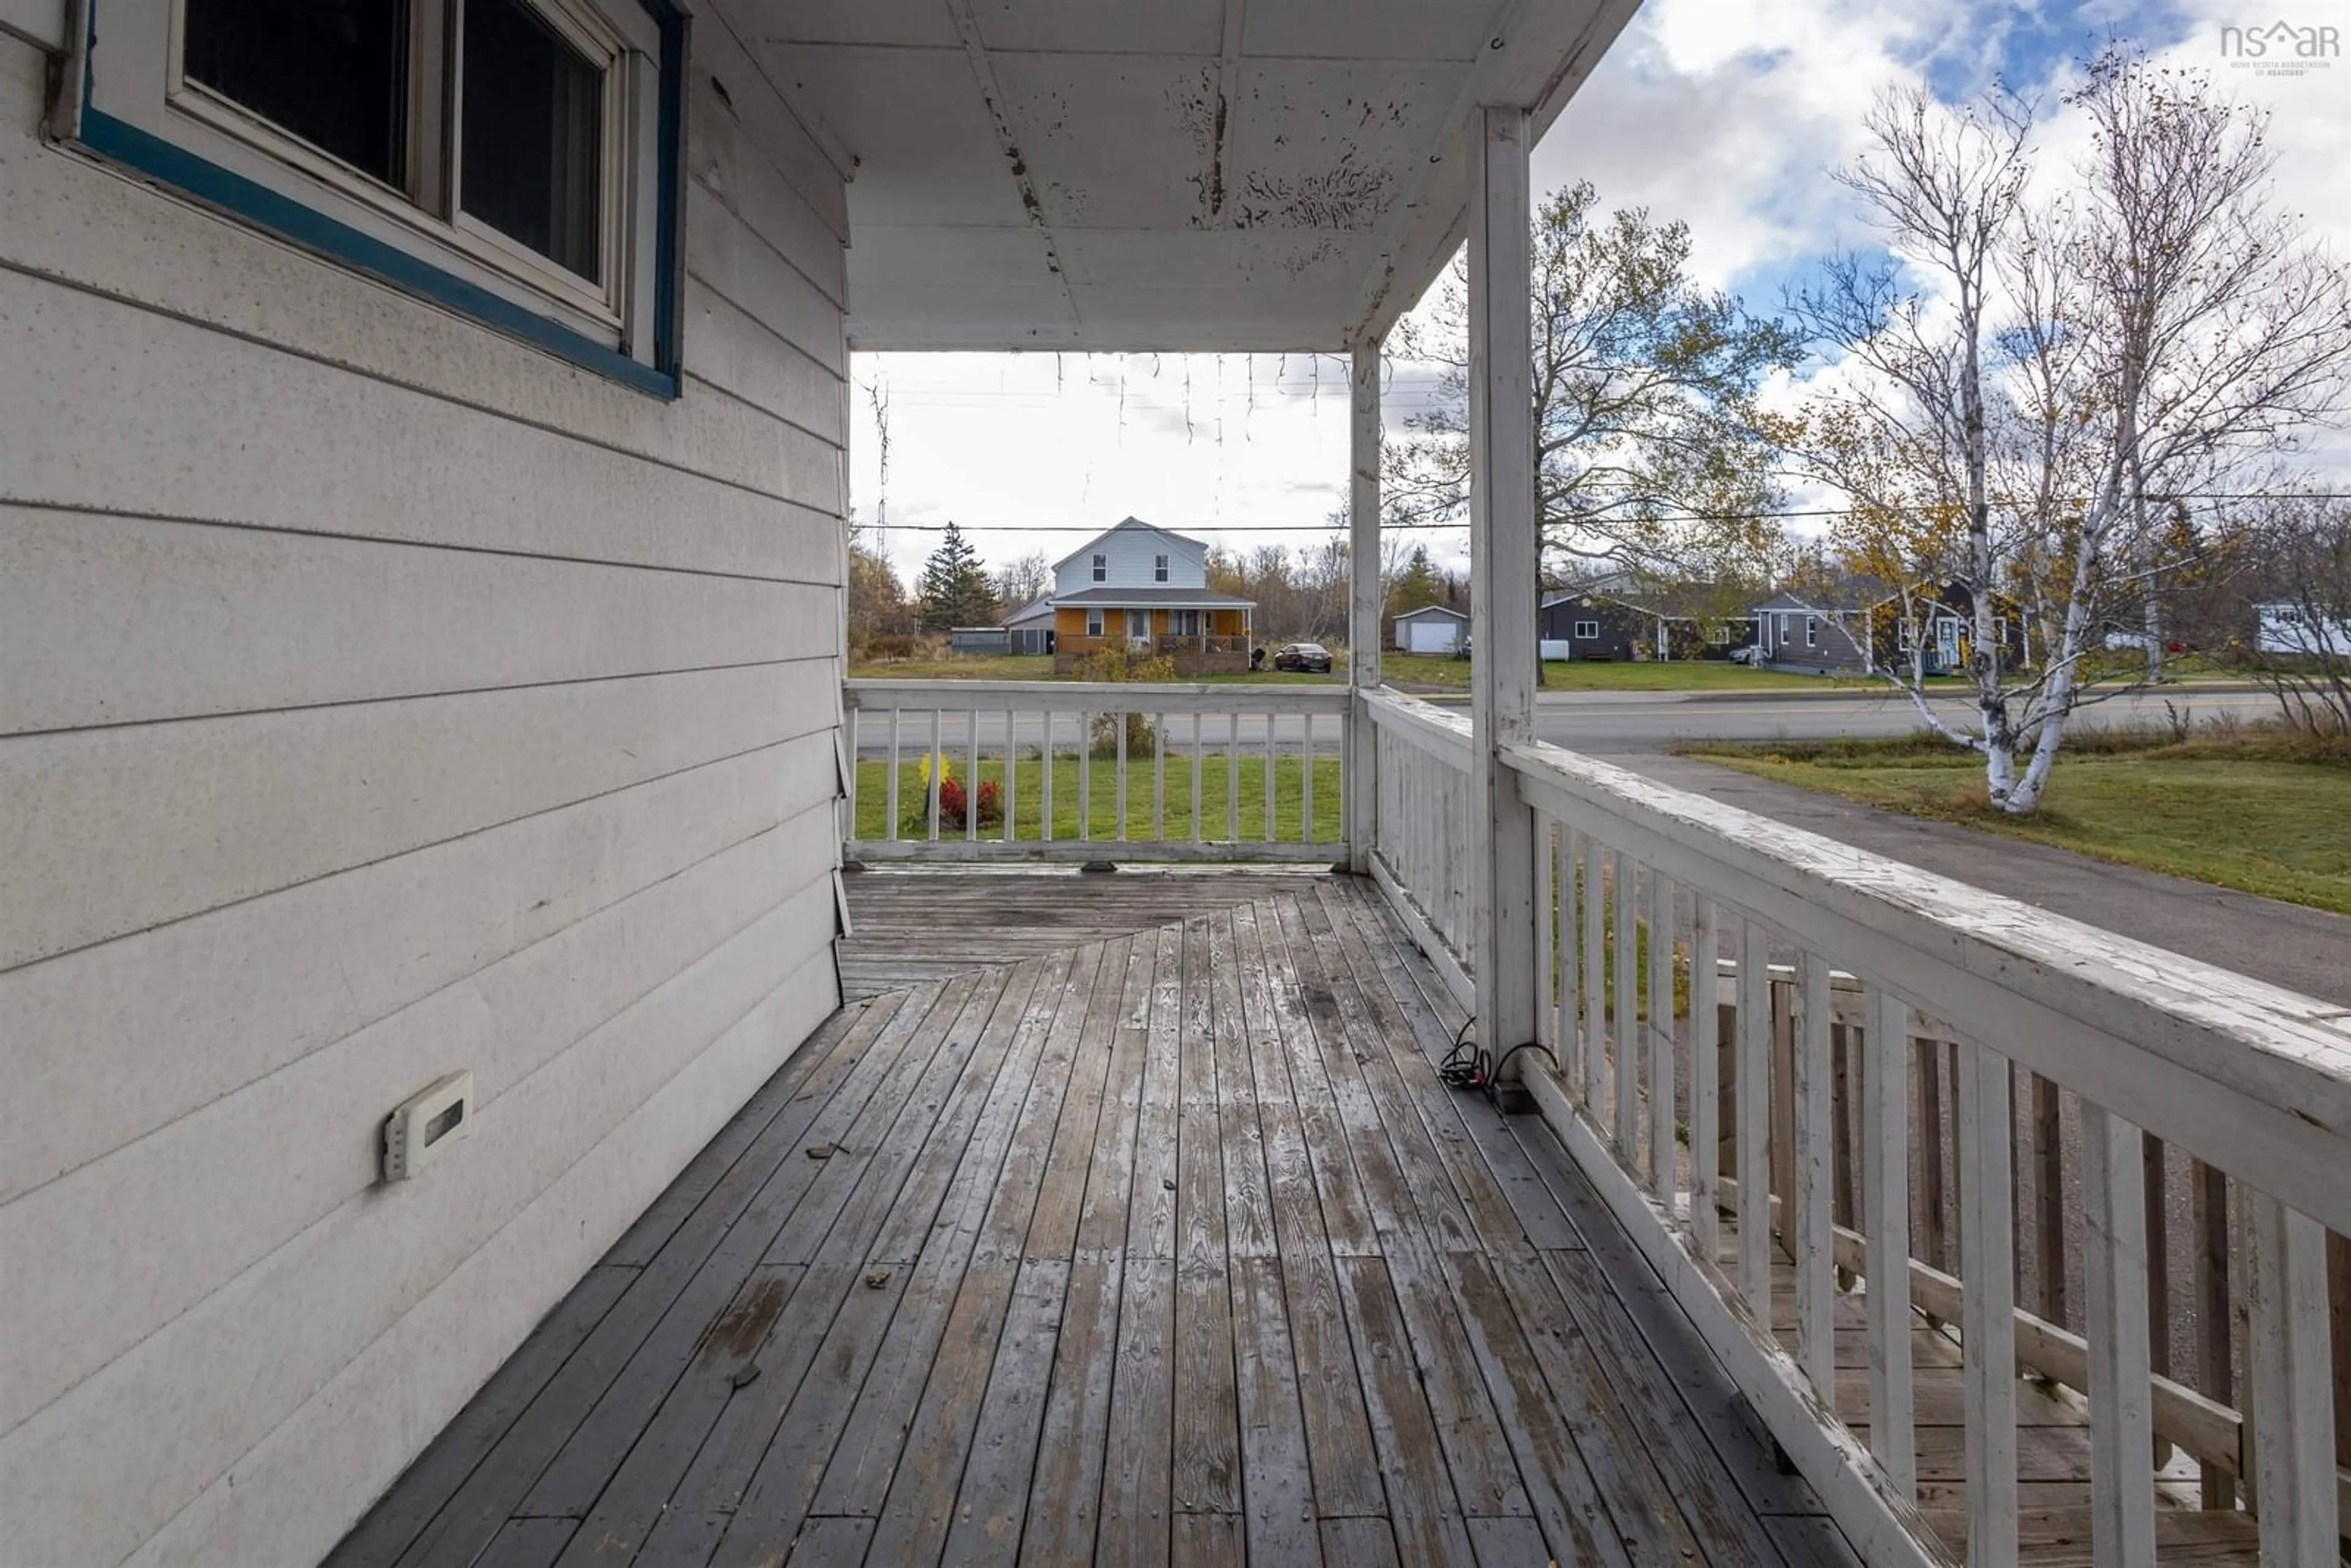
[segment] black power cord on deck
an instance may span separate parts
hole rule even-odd
[[[1490,1103],[1497,1103],[1497,1083],[1499,1071],[1519,1052],[1531,1050],[1550,1052],[1538,1041],[1526,1041],[1511,1047],[1497,1060],[1469,1038],[1477,1020],[1474,1016],[1466,1019],[1437,1070],[1440,1081],[1452,1089],[1481,1091]]]

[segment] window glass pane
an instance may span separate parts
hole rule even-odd
[[[410,6],[407,0],[186,0],[183,75],[380,181],[404,188]]]
[[[461,204],[464,211],[584,278],[601,283],[601,235],[602,70],[572,47],[521,0],[465,0],[463,39]]]

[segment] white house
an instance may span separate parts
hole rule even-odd
[[[2305,606],[2289,602],[2268,602],[2255,606],[2257,620],[2256,648],[2261,653],[2339,657],[2351,656],[2351,621],[2329,620]]]
[[[1055,590],[1046,605],[1028,607],[1018,614],[1032,631],[1044,608],[1050,607],[1054,650],[1064,670],[1108,643],[1174,659],[1179,674],[1233,672],[1247,669],[1254,602],[1209,589],[1206,579],[1207,543],[1129,517],[1055,563]]]

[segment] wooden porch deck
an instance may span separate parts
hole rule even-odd
[[[417,1564],[1202,1562],[1774,1564],[1855,1561],[1804,1486],[1779,1471],[1761,1431],[1543,1126],[1441,1086],[1433,1070],[1460,1017],[1375,896],[1350,878],[1244,875],[1227,905],[1142,931],[1123,930],[852,1003],[746,1107],[342,1543],[336,1568]],[[860,908],[925,892],[880,872],[852,883]]]

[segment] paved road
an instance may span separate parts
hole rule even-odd
[[[1608,754],[1662,752],[1677,741],[1706,738],[1754,740],[1905,735],[1919,727],[1918,715],[1906,698],[1868,695],[1782,696],[1778,694],[1542,693],[1538,703],[1538,734],[1545,740],[1582,751]],[[2251,717],[2274,711],[2274,701],[2260,693],[2211,693],[2122,697],[2098,706],[2084,722],[2109,723],[2165,717],[2167,699],[2201,719],[2225,712]],[[861,723],[857,743],[862,756],[886,757],[889,748],[887,715],[867,714]],[[907,713],[901,721],[901,756],[918,758],[929,737],[929,715]],[[968,749],[968,715],[948,711],[941,715],[941,745],[953,756]],[[1302,745],[1306,721],[1298,715],[1284,715],[1273,721],[1277,744],[1293,750]],[[1004,744],[1004,715],[978,714],[979,742],[986,752]],[[1037,715],[1016,716],[1012,730],[1019,747],[1040,745],[1045,728]],[[1253,715],[1239,721],[1243,747],[1263,745],[1266,719]],[[1336,747],[1338,729],[1335,716],[1316,721],[1317,745]],[[1207,718],[1204,744],[1219,748],[1228,735],[1224,718]],[[1077,735],[1077,717],[1066,715],[1055,721],[1056,738],[1073,745]],[[1189,744],[1190,720],[1178,716],[1168,721],[1178,747]],[[1953,706],[1955,718],[1967,717],[1964,706]]]

